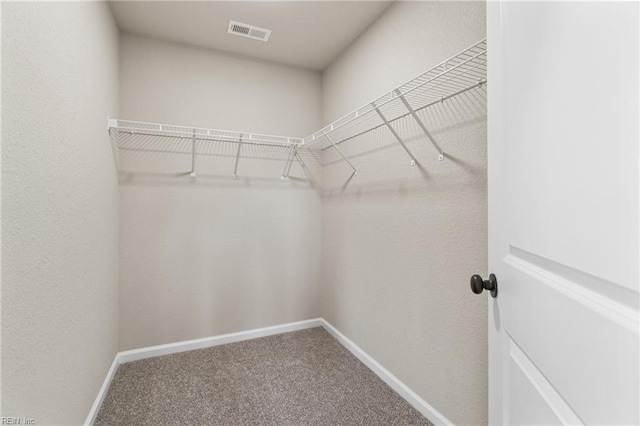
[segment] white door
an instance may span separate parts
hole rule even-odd
[[[489,419],[491,424],[638,424],[640,420],[639,365],[639,185],[640,9],[638,3],[512,2],[489,2],[488,9],[489,113],[489,269],[497,276],[498,290],[496,299],[484,292],[489,302]]]

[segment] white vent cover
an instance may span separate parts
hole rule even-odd
[[[230,20],[228,28],[228,33],[253,39],[263,41],[267,42],[271,34],[271,30],[266,29],[251,25],[242,23],[236,21]]]

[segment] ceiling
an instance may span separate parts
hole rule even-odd
[[[122,31],[245,56],[319,71],[324,69],[335,59],[371,24],[391,5],[391,1],[236,1],[111,1],[111,7],[117,24]],[[273,30],[268,43],[228,34],[227,30],[229,19]]]

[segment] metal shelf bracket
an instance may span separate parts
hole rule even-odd
[[[233,176],[234,179],[237,179],[238,175],[237,173],[239,160],[243,138],[244,134],[239,137],[236,156],[234,169]]]
[[[297,145],[293,145],[293,152],[290,162],[289,160],[289,165],[286,173],[286,177],[289,178],[290,172],[294,161],[297,155],[297,151],[298,147]]]
[[[315,186],[315,181],[311,173],[308,169],[305,163],[296,152],[295,157],[295,158],[305,173],[312,187]]]
[[[289,150],[289,151],[281,179],[288,179],[291,167],[296,155],[297,147],[297,145],[292,144]]]
[[[417,164],[417,160],[408,148],[404,142],[395,130],[391,125],[387,119],[374,102],[371,105],[382,120],[386,126],[391,132],[396,139],[407,153],[411,159],[411,165],[414,166]]]
[[[435,140],[424,124],[422,120],[418,117],[415,111],[408,102],[404,96],[399,90],[395,90],[395,92],[409,112],[425,134],[430,141],[438,152],[438,161],[444,161],[444,152]]]
[[[351,176],[355,176],[357,175],[357,171],[353,164],[349,161],[339,148],[329,136],[326,132],[322,132],[324,133],[324,137],[330,142],[339,154],[352,169],[353,171],[353,175]]]
[[[196,146],[196,130],[193,130],[192,147],[192,161],[190,174],[191,178],[195,178],[196,177],[195,166]]]

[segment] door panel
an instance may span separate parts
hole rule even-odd
[[[510,254],[503,260],[507,266],[501,280],[504,284],[500,289],[501,305],[506,333],[515,340],[531,362],[552,385],[585,424],[627,424],[637,422],[637,406],[640,396],[638,392],[638,345],[637,324],[630,309],[621,306],[615,307],[599,296],[580,290],[578,285]]]
[[[515,392],[508,392],[510,396],[508,402],[505,424],[518,424],[522,425],[533,424],[540,424],[549,425],[553,424],[576,423],[580,422],[575,414],[544,376],[508,335],[509,341],[506,345],[509,355],[509,363],[507,375],[509,381],[507,387]]]
[[[639,286],[640,278],[639,224],[640,54],[640,8],[638,3],[512,2],[488,3],[489,143],[489,267],[498,277],[498,298],[489,301],[489,417],[492,424],[638,424],[640,420]]]
[[[637,185],[638,133],[638,4],[544,2],[540,3],[509,3],[506,12],[506,104],[513,107],[506,110],[507,170],[508,236],[510,245],[636,291],[638,283],[638,238],[620,238],[621,234],[638,236],[637,197],[620,195],[633,193]]]

